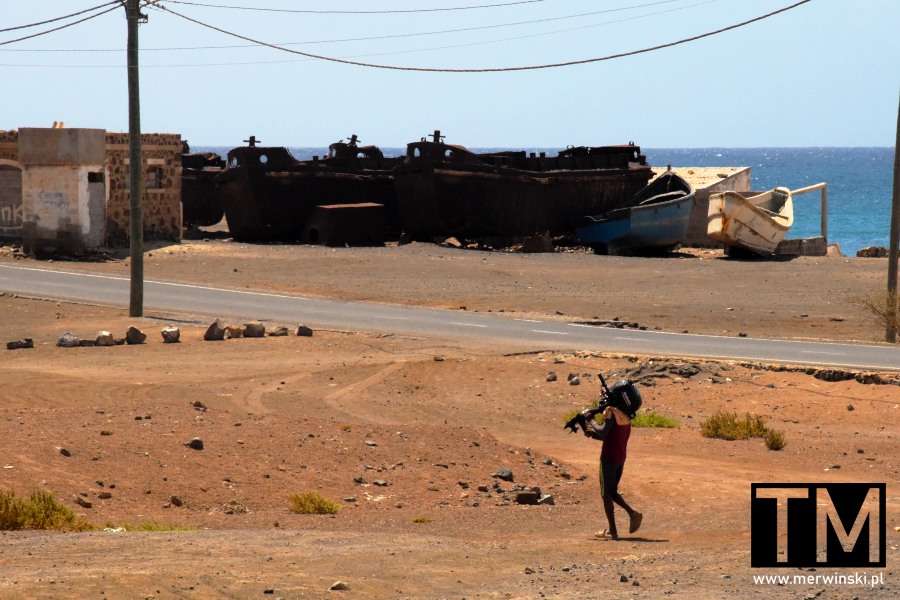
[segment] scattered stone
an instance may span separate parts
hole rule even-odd
[[[355,497],[347,497],[343,498],[343,501],[349,503],[353,503],[357,502],[357,498]]]
[[[95,340],[91,340],[81,339],[78,345],[81,347],[92,347],[96,346],[96,344]]]
[[[110,499],[112,498],[112,494],[110,492],[104,491],[105,492],[100,492],[98,495],[98,499],[105,500]]]
[[[580,377],[576,374],[574,377],[570,377],[569,380],[569,384],[574,386],[576,385],[580,385],[581,379],[580,381]]]
[[[260,338],[265,336],[265,327],[262,323],[257,321],[255,321],[245,324],[243,332],[244,337],[251,338]]]
[[[313,335],[313,330],[309,327],[299,323],[295,331],[295,336],[310,337]]]
[[[491,477],[503,480],[509,482],[514,482],[514,477],[513,472],[507,468],[503,468],[492,474]]]
[[[203,412],[207,411],[207,406],[202,402],[198,400],[192,403],[192,407],[197,410]]]
[[[207,330],[204,335],[204,341],[219,341],[224,340],[225,333],[225,329],[217,319],[211,324]]]
[[[888,252],[886,248],[877,246],[870,246],[861,249],[857,251],[856,255],[857,257],[872,258],[882,258],[887,256]]]
[[[486,485],[482,485],[484,484],[477,486],[477,490],[480,492],[482,492],[486,493],[490,491],[490,488]]]
[[[441,242],[440,245],[445,247],[462,248],[462,244],[457,238],[453,237],[448,237]]]
[[[180,339],[180,329],[175,326],[168,326],[161,330],[161,334],[164,343],[179,343]]]
[[[363,477],[359,476],[353,478],[353,480],[355,484],[360,485],[365,483],[365,481]]]
[[[136,345],[143,344],[146,340],[147,336],[142,332],[138,329],[132,326],[127,331],[125,337],[126,343],[130,345]]]
[[[850,411],[854,411],[855,409],[854,405],[852,404],[848,404],[847,406],[847,410]]]
[[[555,505],[555,497],[549,494],[544,494],[539,498],[538,503],[540,505],[551,505],[551,506]]]
[[[93,507],[92,502],[80,496],[74,496],[74,502],[80,506],[84,508],[89,509]]]
[[[170,500],[171,504],[176,507],[180,507],[183,506],[183,501],[179,496],[175,495],[173,495]]]
[[[7,350],[23,349],[27,349],[34,348],[34,344],[33,339],[29,338],[24,338],[19,340],[7,343]]]
[[[231,339],[242,338],[244,330],[243,327],[229,324],[224,327],[225,330],[224,339]]]
[[[528,567],[527,567],[524,570],[524,574],[528,575],[536,573],[535,572],[532,568]]]
[[[268,335],[271,337],[278,337],[287,336],[289,332],[288,331],[287,327],[283,326],[277,326],[268,331]]]
[[[385,481],[381,480],[377,480],[373,482],[373,485],[380,487],[387,487],[389,484]]]
[[[845,257],[838,243],[832,243],[827,245],[826,257]]]
[[[521,252],[526,253],[551,253],[556,251],[551,237],[547,234],[525,237],[523,240],[521,246]]]
[[[738,335],[738,337],[744,338],[748,337],[748,334],[745,332],[739,332]]]
[[[620,582],[627,583],[629,580],[627,576],[623,574],[621,575],[620,576]]]
[[[554,371],[550,371],[547,376],[546,379],[547,382],[554,382],[558,379],[557,375]]]
[[[198,437],[196,437],[191,440],[185,444],[186,446],[196,450],[204,450],[204,443],[202,439]]]
[[[439,355],[435,355],[433,358],[434,362],[442,362],[446,359],[444,357]]]
[[[64,447],[60,447],[59,449],[58,447],[59,454],[65,457],[71,457],[71,452],[65,448]]]
[[[379,445],[375,442],[370,440],[366,440],[364,444],[370,447],[376,447]]]
[[[350,590],[350,586],[346,583],[342,581],[337,581],[328,589],[331,591],[345,591]]]
[[[113,335],[108,331],[100,331],[95,340],[95,346],[107,347],[115,345],[115,339]]]
[[[526,490],[517,492],[514,500],[517,504],[528,505],[538,505],[540,498],[540,493],[533,490]]]
[[[57,347],[64,347],[68,348],[77,347],[80,345],[80,341],[78,337],[69,332],[64,332],[57,342]]]

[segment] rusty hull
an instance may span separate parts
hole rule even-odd
[[[225,161],[217,153],[184,153],[182,157],[182,203],[183,223],[186,228],[215,225],[221,221],[224,215],[224,208],[216,192],[216,178],[225,168]]]
[[[441,143],[439,132],[435,132],[435,141],[422,140],[408,145],[406,160],[394,172],[398,206],[404,232],[417,239],[449,235],[467,237],[494,236],[521,236],[546,232],[555,233],[570,231],[574,220],[585,215],[602,213],[620,206],[648,183],[653,173],[639,147],[633,145],[568,148],[555,157],[528,155],[524,152],[505,152],[493,154],[474,154],[464,147]]]
[[[399,233],[399,221],[391,171],[401,159],[385,159],[376,147],[357,147],[354,139],[349,143],[331,144],[328,158],[298,161],[285,148],[252,146],[235,148],[228,153],[228,168],[217,177],[218,192],[223,204],[230,232],[235,239],[250,241],[302,241],[307,222],[316,206],[369,203],[383,205],[387,232]]]

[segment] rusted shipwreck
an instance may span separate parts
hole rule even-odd
[[[221,221],[224,215],[224,206],[218,195],[216,187],[216,178],[225,170],[225,162],[220,155],[212,152],[198,153],[191,153],[189,147],[185,144],[182,160],[182,217],[184,226],[189,229],[215,225]]]
[[[561,151],[554,157],[522,151],[476,154],[462,146],[445,144],[438,130],[433,135],[408,145],[404,162],[393,171],[402,230],[417,240],[449,235],[461,237],[520,236],[546,232],[558,233],[571,231],[573,222],[584,215],[606,212],[620,206],[649,183],[653,171],[635,144],[594,147],[571,147]]]
[[[323,231],[344,231],[348,245],[376,245],[384,239],[385,232],[400,234],[392,171],[403,158],[386,158],[376,146],[358,146],[358,139],[354,134],[347,143],[342,141],[332,144],[326,157],[309,160],[296,160],[285,147],[265,147],[256,145],[256,140],[251,138],[249,146],[235,148],[228,152],[227,167],[217,178],[217,194],[222,204],[230,232],[235,239],[250,241],[289,241],[305,243],[330,243],[323,236]]]
[[[185,213],[197,213],[190,221],[204,226],[220,220],[223,211],[233,238],[248,241],[282,241],[334,245],[380,245],[385,238],[405,234],[413,239],[426,240],[441,236],[508,238],[548,232],[553,234],[571,232],[574,221],[585,215],[599,214],[621,206],[648,183],[653,172],[637,145],[566,148],[553,157],[518,150],[477,154],[462,146],[445,144],[439,130],[430,137],[408,144],[405,157],[386,158],[377,146],[359,146],[357,136],[331,145],[325,157],[297,161],[285,147],[263,147],[251,136],[248,146],[235,148],[228,152],[226,168],[214,176],[214,192],[210,192],[209,177],[214,168],[197,158],[183,163],[194,198],[185,197]]]

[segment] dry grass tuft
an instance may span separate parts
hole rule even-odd
[[[298,514],[335,514],[341,510],[341,505],[323,497],[316,492],[309,492],[293,494],[289,499],[289,508],[291,512]]]

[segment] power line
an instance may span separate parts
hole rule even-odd
[[[718,0],[706,0],[698,3],[655,12],[599,23],[520,36],[481,41],[425,48],[384,52],[377,52],[342,56],[339,58],[355,58],[404,54],[485,45],[541,37],[613,24],[656,16],[662,14],[688,9],[720,1]],[[253,61],[236,61],[151,65],[143,64],[142,68],[169,68],[237,66],[292,63],[318,60],[311,58],[305,57],[301,59]],[[73,65],[51,64],[0,64],[0,66],[11,67],[64,68],[120,68],[120,65]],[[240,48],[257,47],[266,47],[256,44],[235,46]]]
[[[117,10],[121,7],[121,3],[117,1],[118,2],[109,3],[117,5],[106,10],[67,24],[47,30],[19,38],[2,42],[0,42],[0,46],[6,45],[38,37],[62,30],[98,17],[110,12]],[[88,12],[107,5],[105,4],[93,9],[88,9]]]
[[[520,71],[555,68],[593,63],[646,53],[687,43],[729,31],[763,20],[798,7],[812,0],[800,0],[799,2],[746,21],[705,33],[668,43],[633,51],[598,57],[564,62],[525,66],[469,69],[460,69],[413,67],[367,63],[308,53],[261,41],[217,27],[183,15],[164,6],[158,5],[159,9],[201,26],[239,39],[286,52],[321,60],[356,66],[389,70],[450,73],[482,73]]]
[[[178,0],[165,0],[169,3],[214,8],[250,11],[275,12],[280,13],[319,14],[397,14],[443,12],[505,7],[516,5],[530,4],[542,2],[547,0],[523,0],[494,4],[479,5],[459,7],[395,10],[361,10],[353,11],[331,10],[313,10],[281,9],[211,4]]]
[[[113,4],[121,5],[121,0],[115,0],[71,14],[39,22],[2,29],[0,29],[0,33],[3,33],[16,30],[29,28],[47,24],[81,15],[104,7]]]
[[[609,13],[638,9],[681,1],[682,0],[656,0],[658,1],[627,7],[623,7],[583,13],[516,22],[435,31],[352,38],[281,43],[274,44],[280,46],[287,46],[370,41],[424,36],[485,30],[534,24],[592,16]],[[142,48],[142,52],[151,51],[173,51],[196,50],[231,49],[258,47],[263,44],[241,44],[233,45],[162,48]],[[25,49],[15,49],[6,51],[25,52],[119,52],[119,49],[32,50]],[[711,0],[703,3],[710,3],[720,0]],[[694,4],[683,8],[689,8],[698,5]]]

